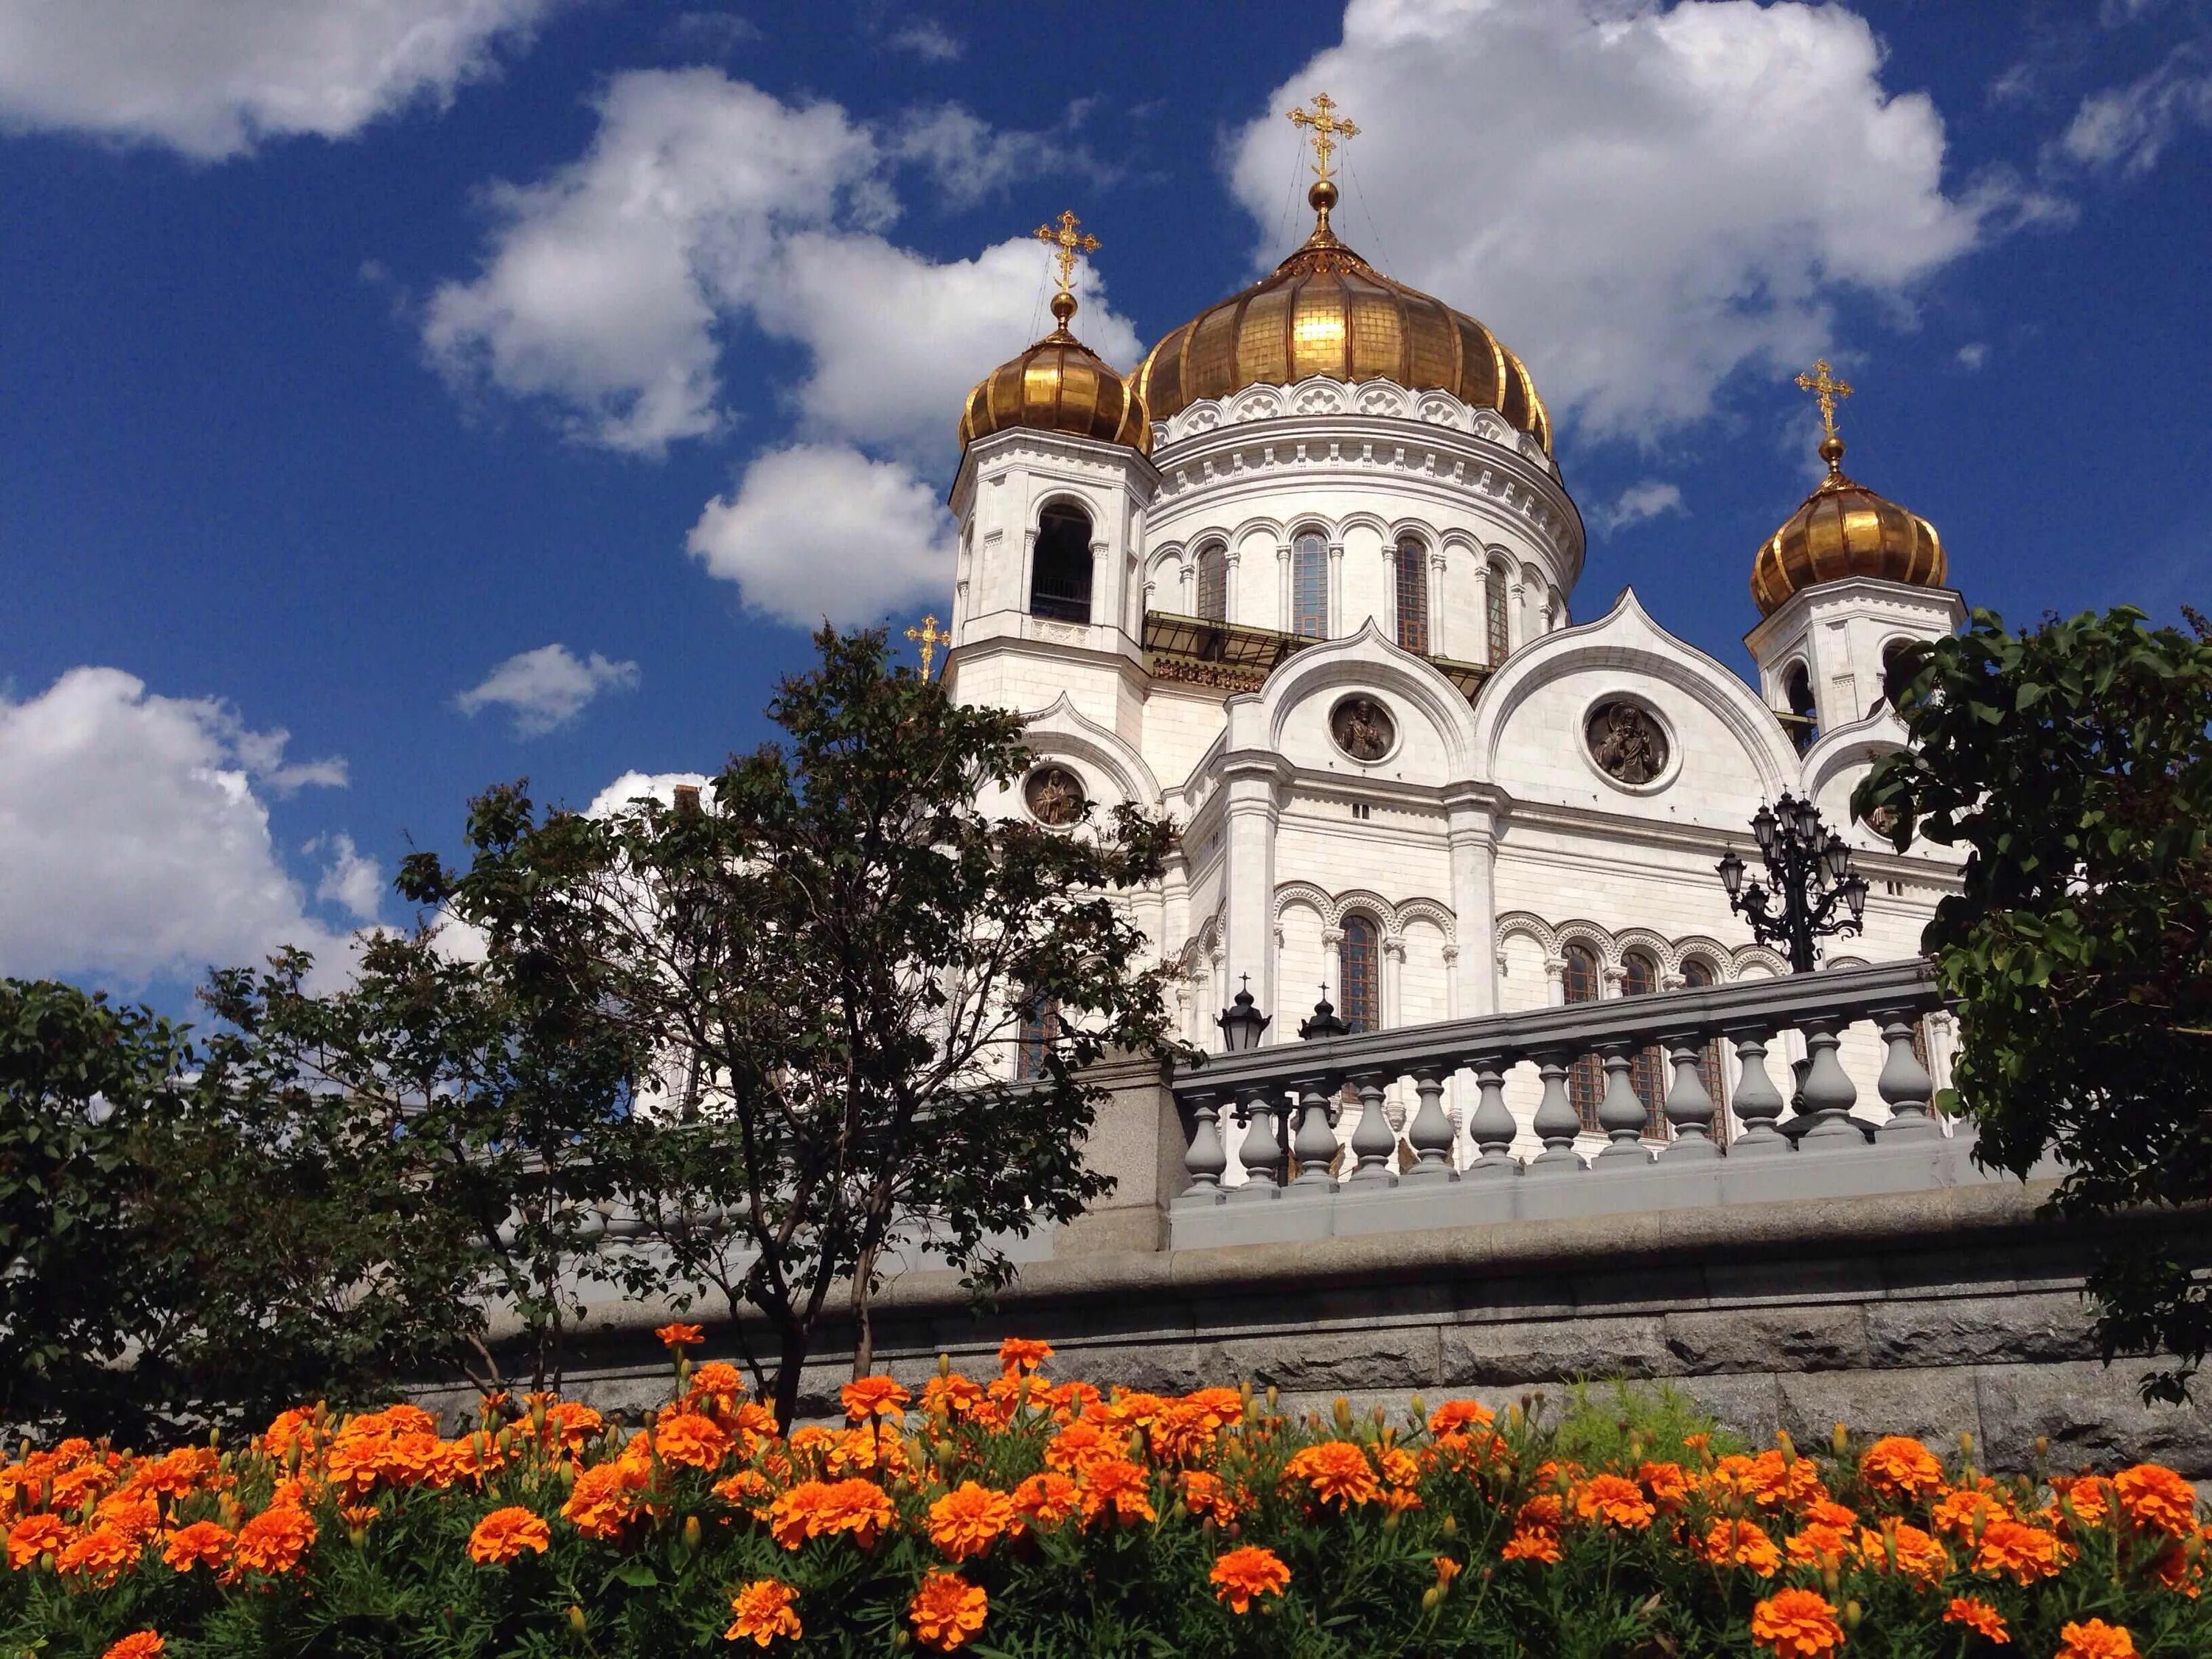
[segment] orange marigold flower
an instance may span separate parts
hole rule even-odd
[[[1911,1502],[1941,1490],[1946,1480],[1942,1463],[1920,1440],[1908,1436],[1893,1436],[1880,1437],[1863,1454],[1858,1465],[1861,1479],[1874,1490],[1885,1497]]]
[[[141,1537],[112,1526],[97,1525],[82,1533],[62,1549],[56,1565],[64,1575],[85,1577],[100,1585],[112,1584],[138,1560],[143,1547]]]
[[[1832,1605],[1817,1592],[1801,1589],[1786,1589],[1755,1604],[1749,1626],[1755,1643],[1770,1649],[1781,1659],[1818,1659],[1843,1647],[1844,1633]]]
[[[672,1322],[655,1328],[653,1334],[658,1340],[672,1351],[703,1345],[703,1328],[698,1324]]]
[[[1636,1477],[1645,1487],[1658,1507],[1670,1511],[1680,1506],[1690,1492],[1690,1482],[1685,1471],[1676,1462],[1645,1461],[1639,1465]]]
[[[925,1412],[939,1413],[956,1421],[972,1416],[985,1404],[986,1394],[981,1385],[957,1372],[946,1376],[931,1377],[923,1385],[922,1403]]]
[[[1216,1560],[1208,1575],[1218,1599],[1225,1601],[1237,1614],[1247,1613],[1255,1597],[1279,1595],[1287,1588],[1291,1576],[1286,1565],[1269,1549],[1261,1547],[1244,1547],[1229,1551]]]
[[[7,1560],[10,1570],[22,1570],[36,1563],[43,1554],[61,1553],[74,1538],[74,1530],[58,1516],[42,1513],[23,1517],[10,1527],[7,1541]]]
[[[1157,1520],[1157,1514],[1151,1498],[1150,1478],[1144,1468],[1125,1458],[1098,1460],[1080,1470],[1076,1479],[1086,1524],[1096,1520],[1110,1507],[1116,1519],[1126,1522]]]
[[[1514,1531],[1500,1552],[1502,1559],[1507,1560],[1531,1560],[1548,1564],[1557,1563],[1561,1558],[1561,1545],[1559,1533],[1547,1528],[1522,1528]]]
[[[1185,1470],[1180,1476],[1183,1502],[1189,1513],[1225,1527],[1237,1518],[1240,1507],[1223,1480],[1215,1474],[1201,1470]]]
[[[2205,1569],[2205,1554],[2202,1548],[2194,1551],[2183,1540],[2170,1540],[2150,1562],[2147,1570],[2165,1588],[2193,1599],[2201,1595]]]
[[[1126,1457],[1127,1447],[1125,1437],[1111,1433],[1099,1424],[1079,1420],[1061,1428],[1044,1447],[1044,1461],[1049,1468],[1070,1473],[1078,1471],[1091,1462]]]
[[[578,1476],[560,1514],[586,1536],[604,1540],[614,1539],[638,1511],[637,1496],[649,1480],[649,1472],[618,1461],[595,1465]]]
[[[1354,1443],[1335,1439],[1303,1449],[1288,1459],[1284,1470],[1285,1480],[1304,1483],[1321,1503],[1336,1504],[1342,1510],[1374,1502],[1381,1494],[1381,1484],[1364,1450]]]
[[[296,1565],[316,1538],[315,1523],[302,1508],[279,1504],[247,1521],[238,1531],[233,1550],[233,1571],[276,1575],[289,1572]]]
[[[878,1375],[859,1378],[842,1386],[839,1394],[848,1420],[855,1424],[882,1418],[903,1419],[904,1408],[913,1399],[908,1390],[889,1376]]]
[[[2187,1538],[2196,1530],[2196,1495],[2191,1485],[2167,1467],[2144,1462],[2120,1471],[2112,1477],[2111,1485],[2122,1509],[2137,1528],[2162,1532],[2173,1538]]]
[[[872,1547],[879,1533],[893,1525],[896,1518],[890,1501],[881,1487],[866,1480],[855,1478],[832,1482],[808,1481],[794,1486],[774,1502],[769,1521],[772,1536],[786,1549],[797,1549],[803,1541],[842,1532],[850,1533],[863,1549]]]
[[[2129,1632],[2124,1627],[2112,1626],[2100,1619],[2092,1619],[2078,1623],[2069,1622],[2061,1626],[2061,1644],[2053,1659],[2136,1659],[2137,1650]]]
[[[604,1431],[605,1424],[602,1414],[580,1402],[556,1401],[544,1407],[540,1437],[544,1444],[573,1454],[588,1440]]]
[[[733,1504],[743,1505],[750,1505],[769,1496],[773,1490],[772,1484],[763,1474],[753,1468],[741,1468],[715,1483],[711,1489],[714,1495]]]
[[[164,1638],[154,1630],[144,1629],[126,1635],[107,1647],[102,1656],[102,1659],[161,1659],[165,1650]]]
[[[797,1592],[790,1586],[773,1578],[761,1578],[746,1583],[732,1597],[731,1607],[735,1618],[725,1633],[726,1640],[737,1641],[749,1638],[765,1649],[779,1636],[798,1640],[804,1632],[796,1611]]]
[[[1808,1525],[1785,1540],[1784,1549],[1789,1560],[1792,1565],[1840,1569],[1853,1541],[1840,1528],[1816,1522]]]
[[[1716,1566],[1740,1566],[1761,1577],[1771,1577],[1782,1564],[1782,1553],[1764,1528],[1748,1520],[1723,1518],[1713,1521],[1704,1535],[1691,1540],[1692,1551]]]
[[[2000,1516],[1987,1522],[1978,1542],[1971,1565],[1977,1573],[2006,1575],[2023,1586],[2055,1575],[2065,1567],[2070,1553],[2056,1534]]]
[[[1444,1402],[1427,1417],[1426,1426],[1432,1437],[1463,1431],[1468,1427],[1488,1428],[1494,1420],[1494,1415],[1489,1408],[1474,1401],[1460,1400]]]
[[[140,1466],[125,1486],[131,1492],[181,1498],[196,1492],[218,1473],[219,1455],[212,1447],[182,1447]]]
[[[726,1362],[711,1360],[695,1368],[690,1381],[690,1390],[696,1395],[714,1395],[734,1397],[745,1392],[745,1383],[735,1366]]]
[[[908,1616],[918,1638],[926,1644],[947,1652],[959,1647],[983,1627],[988,1607],[986,1590],[953,1573],[933,1570],[927,1574],[908,1605]]]
[[[99,1503],[93,1516],[95,1524],[108,1527],[139,1540],[157,1529],[160,1523],[160,1508],[154,1498],[140,1496],[125,1488],[112,1494]]]
[[[1048,1528],[1057,1526],[1082,1510],[1082,1493],[1073,1480],[1063,1474],[1049,1471],[1030,1476],[1018,1484],[1011,1497],[1015,1508],[1032,1524]]]
[[[1035,1372],[1054,1352],[1053,1347],[1042,1341],[1011,1336],[1001,1342],[998,1355],[1003,1373]]]
[[[692,1410],[667,1412],[655,1419],[650,1429],[653,1448],[665,1463],[710,1472],[719,1467],[732,1449],[732,1437],[708,1417]]]
[[[1464,1568],[1456,1559],[1448,1555],[1437,1555],[1432,1558],[1432,1563],[1437,1577],[1437,1584],[1439,1590],[1446,1589]]]
[[[2049,1482],[2057,1499],[2045,1512],[2052,1524],[2070,1529],[2075,1527],[2100,1528],[2109,1520],[2116,1498],[2110,1481],[2096,1476],[2052,1477]]]
[[[1007,1494],[969,1480],[931,1504],[928,1527],[930,1539],[956,1563],[981,1553],[1012,1525],[1015,1506]]]
[[[1954,1597],[1950,1600],[1942,1622],[1960,1625],[1996,1644],[2010,1644],[2011,1638],[2002,1617],[1995,1607],[1984,1601],[1972,1597]]]
[[[1638,1483],[1618,1475],[1603,1474],[1594,1476],[1572,1489],[1571,1499],[1576,1515],[1584,1521],[1596,1521],[1625,1530],[1641,1530],[1649,1527],[1656,1511]]]
[[[1948,1492],[1932,1509],[1931,1516],[1936,1529],[1965,1542],[1972,1542],[1978,1532],[1997,1519],[2013,1519],[2010,1510],[1998,1497],[1989,1492],[1973,1488],[1964,1488]]]
[[[1909,1523],[1885,1521],[1881,1532],[1862,1528],[1856,1548],[1859,1559],[1878,1571],[1894,1571],[1929,1589],[1936,1588],[1951,1570],[1951,1560],[1942,1542],[1931,1534]]]
[[[505,1565],[526,1553],[543,1553],[550,1547],[550,1534],[547,1522],[529,1509],[518,1505],[509,1505],[493,1510],[477,1523],[465,1547],[470,1559],[477,1565]]]
[[[231,1532],[213,1521],[201,1520],[182,1527],[167,1535],[162,1553],[163,1562],[173,1570],[182,1573],[199,1565],[218,1570],[228,1565],[234,1540]]]
[[[1411,1455],[1397,1446],[1385,1446],[1377,1449],[1376,1460],[1382,1478],[1387,1485],[1396,1487],[1410,1487],[1417,1484],[1419,1477],[1419,1465]]]

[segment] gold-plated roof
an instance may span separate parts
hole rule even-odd
[[[1222,397],[1254,384],[1288,385],[1316,374],[1348,381],[1380,377],[1412,390],[1443,389],[1472,405],[1492,408],[1550,450],[1552,422],[1525,366],[1481,324],[1437,300],[1381,274],[1333,234],[1328,217],[1339,195],[1334,183],[1322,178],[1309,192],[1318,217],[1313,234],[1266,279],[1212,307],[1160,339],[1135,373],[1133,388],[1153,419],[1164,420],[1198,400]]]
[[[1032,234],[1054,246],[1060,283],[1051,306],[1056,325],[1053,331],[976,383],[968,396],[957,431],[962,448],[994,432],[1016,428],[1057,431],[1127,446],[1148,454],[1152,441],[1150,419],[1128,380],[1075,338],[1067,327],[1079,306],[1071,287],[1075,260],[1101,246],[1095,236],[1079,234],[1080,222],[1071,210],[1061,213],[1056,226],[1040,226]]]
[[[1763,617],[1772,613],[1796,592],[1820,583],[1852,576],[1867,576],[1932,587],[1943,586],[1948,570],[1938,533],[1928,521],[1848,477],[1841,470],[1844,441],[1831,430],[1819,447],[1829,474],[1757,552],[1751,580],[1751,592]]]

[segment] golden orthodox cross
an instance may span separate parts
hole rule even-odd
[[[1823,422],[1825,437],[1832,440],[1838,436],[1835,411],[1838,400],[1853,395],[1853,387],[1847,383],[1832,378],[1831,364],[1824,358],[1816,361],[1811,372],[1797,374],[1795,384],[1801,389],[1816,394]]]
[[[951,637],[949,630],[939,630],[934,614],[927,615],[921,627],[909,627],[905,631],[905,637],[919,644],[922,676],[925,680],[930,678],[932,662],[939,645],[948,645]]]
[[[1347,140],[1358,135],[1359,130],[1349,118],[1340,118],[1335,112],[1338,107],[1325,92],[1313,95],[1311,112],[1302,107],[1289,112],[1288,119],[1310,132],[1315,152],[1315,169],[1317,180],[1327,182],[1331,179],[1330,160],[1340,140]]]
[[[1102,245],[1097,236],[1080,231],[1080,222],[1072,210],[1065,210],[1059,216],[1056,226],[1050,224],[1038,226],[1032,234],[1036,239],[1053,245],[1058,269],[1059,293],[1071,295],[1073,271],[1079,258],[1098,250]]]

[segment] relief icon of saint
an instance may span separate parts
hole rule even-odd
[[[1332,720],[1332,732],[1340,749],[1357,761],[1376,762],[1389,751],[1395,734],[1390,717],[1379,703],[1364,696],[1348,700],[1337,708]]]
[[[1591,747],[1598,765],[1611,776],[1627,785],[1649,783],[1663,770],[1667,759],[1666,741],[1652,715],[1631,702],[1615,702],[1605,706],[1592,720]]]

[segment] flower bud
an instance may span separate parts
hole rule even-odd
[[[568,1622],[574,1634],[581,1638],[586,1634],[587,1623],[585,1613],[580,1604],[572,1603],[568,1609]]]
[[[1421,1394],[1416,1393],[1411,1396],[1408,1404],[1409,1419],[1417,1427],[1425,1421],[1426,1414],[1425,1401]]]
[[[1439,1529],[1443,1535],[1448,1538],[1455,1536],[1458,1529],[1455,1515],[1448,1512],[1442,1518]]]
[[[1381,1530],[1386,1534],[1395,1533],[1399,1528],[1401,1518],[1401,1511],[1395,1510],[1391,1510],[1384,1516],[1381,1523]]]
[[[1840,1579],[1838,1566],[1832,1557],[1824,1563],[1821,1571],[1822,1584],[1826,1594],[1832,1601],[1838,1593]]]
[[[951,1363],[948,1352],[941,1352],[937,1358],[937,1373],[940,1379],[948,1378],[951,1371]]]
[[[1793,1439],[1785,1431],[1778,1431],[1776,1437],[1776,1445],[1780,1453],[1784,1468],[1793,1467],[1797,1456]]]
[[[1333,1402],[1333,1419],[1340,1433],[1349,1433],[1352,1425],[1352,1415],[1349,1402],[1346,1397],[1340,1395]]]
[[[1863,1610],[1859,1601],[1854,1598],[1846,1601],[1842,1611],[1841,1620],[1846,1631],[1856,1632],[1863,1618]]]
[[[1833,1455],[1840,1459],[1847,1455],[1849,1446],[1849,1432],[1846,1425],[1839,1421],[1833,1425],[1831,1444]]]
[[[1971,1432],[1962,1431],[1957,1437],[1961,1457],[1966,1459],[1971,1459],[1974,1450],[1974,1439]]]
[[[1439,1589],[1436,1586],[1432,1585],[1424,1591],[1421,1600],[1424,1611],[1434,1611],[1441,1600]]]
[[[895,1650],[902,1650],[910,1644],[911,1638],[908,1630],[902,1628],[894,1632],[891,1639],[891,1645]]]
[[[1272,1413],[1279,1407],[1279,1389],[1275,1385],[1270,1384],[1266,1392],[1266,1399],[1268,1408]]]
[[[349,1525],[347,1534],[349,1541],[355,1548],[359,1549],[364,1547],[367,1540],[368,1531],[365,1526],[357,1522]]]
[[[702,1528],[698,1516],[693,1515],[686,1517],[682,1532],[683,1540],[687,1548],[695,1551],[699,1547],[702,1538]]]
[[[2035,1456],[2039,1460],[2047,1457],[2049,1449],[2049,1439],[2047,1436],[2039,1434],[2033,1441],[2033,1449]]]

